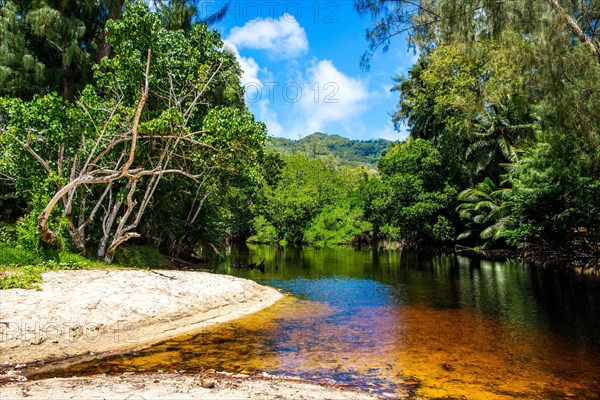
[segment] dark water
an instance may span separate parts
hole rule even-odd
[[[474,261],[454,255],[436,255],[344,249],[278,249],[270,246],[233,249],[227,262],[215,266],[216,272],[245,277],[279,288],[292,295],[269,309],[241,319],[169,341],[139,352],[74,366],[64,371],[54,371],[55,376],[108,372],[174,370],[197,371],[211,369],[235,372],[284,374],[322,381],[332,379],[345,385],[397,397],[491,399],[527,399],[600,398],[600,279],[580,273],[531,270],[515,262]],[[231,265],[257,263],[264,259],[265,271],[235,268]]]

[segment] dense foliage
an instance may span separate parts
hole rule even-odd
[[[370,224],[362,219],[362,211],[357,198],[359,186],[365,172],[361,169],[346,167],[334,168],[319,159],[307,159],[304,155],[297,154],[282,157],[283,165],[278,181],[269,184],[265,182],[261,201],[256,203],[257,216],[254,220],[255,235],[249,238],[250,241],[259,242],[309,243],[318,245],[331,244],[349,244],[369,232]]]
[[[562,249],[587,256],[600,253],[600,3],[553,0],[468,0],[354,1],[359,13],[371,15],[374,24],[367,32],[369,47],[361,62],[367,68],[374,50],[391,46],[391,38],[406,31],[419,59],[406,74],[393,79],[400,101],[392,116],[395,125],[408,124],[411,137],[400,144],[384,140],[356,141],[317,132],[297,141],[266,137],[266,128],[247,111],[240,81],[242,71],[233,53],[225,48],[219,34],[200,21],[218,19],[221,14],[198,16],[194,1],[154,1],[152,11],[144,1],[11,1],[0,2],[0,217],[14,228],[12,238],[0,237],[9,259],[38,260],[50,248],[94,254],[107,263],[118,257],[117,248],[133,238],[176,256],[184,256],[234,240],[323,245],[387,240],[410,246],[458,244],[475,248],[537,246]]]
[[[393,117],[396,123],[407,122],[411,130],[411,140],[425,140],[437,150],[444,161],[426,174],[434,180],[441,179],[447,186],[459,191],[457,211],[462,221],[444,211],[435,211],[462,232],[458,237],[459,243],[489,246],[533,244],[592,254],[600,251],[598,183],[600,179],[600,34],[600,5],[598,1],[573,2],[550,0],[473,1],[469,0],[369,1],[355,0],[356,10],[373,18],[373,25],[367,32],[369,47],[361,62],[367,67],[374,52],[380,48],[387,52],[392,37],[407,31],[410,45],[419,52],[419,59],[406,76],[397,76],[395,89],[400,93],[400,103]],[[403,215],[394,225],[400,229],[399,237],[406,238],[416,235],[401,228],[411,219]],[[430,231],[430,222],[412,226],[423,235]],[[384,208],[386,202],[379,199],[391,195],[383,189],[383,194],[370,202]],[[393,205],[403,208],[403,197],[394,195]],[[427,160],[432,156],[430,152],[417,157]]]
[[[39,253],[44,246],[71,249],[83,254],[92,248],[100,259],[111,262],[118,247],[131,239],[140,237],[174,254],[192,254],[202,242],[222,239],[234,234],[233,229],[248,229],[249,219],[238,218],[247,206],[237,203],[245,191],[251,195],[262,178],[262,150],[266,137],[264,124],[256,122],[243,103],[243,90],[239,82],[241,70],[233,54],[224,48],[218,33],[199,22],[189,29],[172,29],[161,13],[151,11],[144,2],[126,3],[122,15],[106,22],[103,38],[111,48],[112,57],[105,57],[93,66],[94,80],[72,97],[40,90],[29,99],[29,95],[0,98],[0,119],[2,155],[0,166],[5,182],[3,200],[12,196],[23,200],[25,214],[17,223],[25,233],[18,244]],[[241,220],[231,229],[222,228],[226,221]],[[219,228],[221,232],[205,233],[210,228]]]

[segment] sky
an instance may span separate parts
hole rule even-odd
[[[399,93],[390,92],[395,75],[404,75],[416,59],[416,55],[409,51],[405,39],[399,38],[395,40],[387,53],[378,52],[372,60],[369,72],[362,70],[359,64],[361,56],[368,46],[364,33],[371,22],[369,17],[357,15],[351,0],[329,1],[253,1],[233,0],[223,20],[211,26],[220,32],[226,45],[235,52],[244,71],[242,82],[246,90],[246,102],[251,112],[267,125],[269,136],[298,139],[314,132],[320,132],[364,140],[382,138],[392,140],[401,140],[407,137],[407,130],[395,131],[390,116],[398,104]],[[201,15],[211,15],[223,1],[204,1],[200,11]]]

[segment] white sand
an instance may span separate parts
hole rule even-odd
[[[221,399],[227,400],[236,399],[377,399],[369,394],[343,390],[336,387],[289,380],[221,374],[214,374],[202,376],[170,374],[137,374],[118,376],[82,378],[56,379],[19,383],[11,383],[0,387],[0,396],[1,400],[15,399],[44,400],[83,399]],[[203,388],[202,383],[214,382],[214,388]]]
[[[43,274],[42,291],[16,289],[0,291],[0,364],[11,363],[23,363],[54,357],[61,357],[138,348],[214,324],[225,322],[270,306],[284,296],[275,289],[263,286],[248,280],[204,272],[101,269],[97,270],[54,271]]]
[[[103,376],[20,382],[14,380],[25,379],[12,369],[16,364],[56,358],[74,357],[68,363],[126,350],[130,351],[214,324],[225,322],[270,306],[284,296],[275,289],[259,285],[249,280],[203,272],[121,270],[106,269],[100,270],[57,271],[43,273],[42,291],[19,289],[0,291],[0,370],[5,369],[7,373],[0,376],[0,399],[260,399],[264,398],[297,399],[359,399],[376,398],[363,393],[342,390],[334,385],[321,385],[286,379],[257,377],[217,373],[204,375],[162,374],[125,374],[121,376]]]

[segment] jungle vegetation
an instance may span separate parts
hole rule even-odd
[[[175,257],[191,256],[235,240],[276,243],[327,245],[370,242],[383,239],[408,246],[461,245],[478,249],[540,247],[593,256],[600,251],[600,82],[599,1],[515,0],[501,2],[484,0],[353,1],[358,12],[373,19],[361,64],[367,69],[374,52],[390,48],[394,36],[407,32],[410,46],[420,57],[406,75],[396,77],[394,90],[400,98],[392,122],[409,125],[410,137],[402,142],[360,142],[318,132],[298,141],[267,137],[265,125],[255,120],[244,104],[240,65],[207,23],[220,16],[199,16],[191,1],[161,1],[151,9],[142,1],[105,0],[33,1],[0,1],[0,188],[2,264],[31,264],[49,252],[72,252],[111,263],[126,243],[143,244]]]

